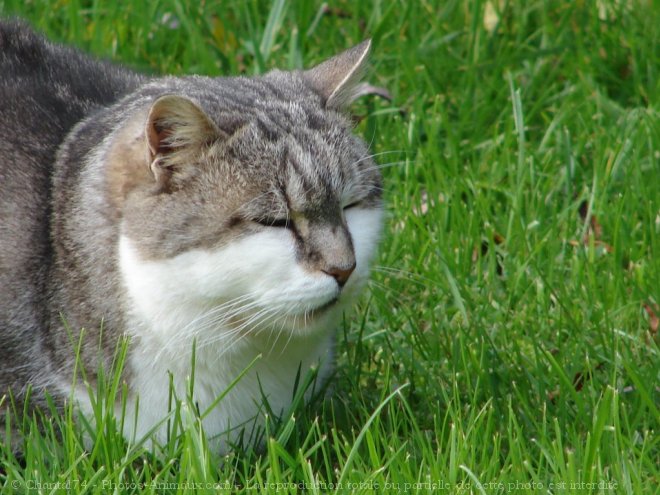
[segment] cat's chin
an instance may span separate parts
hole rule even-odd
[[[327,310],[328,310],[338,304],[339,300],[339,297],[335,297],[329,301],[328,302],[321,305],[311,311],[311,315],[313,318],[313,316],[322,314]]]
[[[333,299],[314,308],[296,315],[298,319],[302,318],[302,322],[316,323],[322,320],[333,319],[339,316],[335,313],[341,313],[340,307],[339,297],[334,297]],[[306,325],[303,323],[303,327]]]

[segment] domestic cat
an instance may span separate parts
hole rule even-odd
[[[170,383],[178,397],[185,397],[195,352],[194,403],[204,412],[241,374],[246,373],[204,419],[204,429],[218,451],[225,452],[243,427],[260,423],[264,398],[276,414],[289,407],[296,378],[315,368],[319,382],[326,380],[333,367],[334,335],[339,318],[365,284],[380,234],[382,221],[381,176],[364,142],[353,134],[344,110],[355,96],[371,44],[368,40],[310,69],[290,72],[274,70],[260,77],[149,77],[87,56],[75,50],[48,42],[20,21],[0,21],[0,397],[10,394],[19,411],[30,387],[30,405],[43,405],[46,392],[60,405],[72,398],[84,413],[91,412],[89,393],[79,379],[73,387],[76,358],[93,388],[100,365],[109,370],[121,338],[130,338],[123,376],[128,388],[126,413],[135,415],[124,420],[124,436],[138,440],[153,429],[156,441],[165,442]],[[9,409],[7,397],[0,408]]]

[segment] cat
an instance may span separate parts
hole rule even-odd
[[[216,450],[225,453],[245,430],[263,422],[264,404],[278,414],[290,407],[296,380],[315,369],[317,383],[324,383],[332,371],[335,333],[340,318],[365,285],[381,233],[383,215],[381,177],[364,141],[354,135],[345,111],[357,94],[370,48],[368,40],[305,71],[272,71],[257,77],[148,77],[48,41],[19,20],[0,21],[0,399],[0,414],[13,404],[20,412],[29,389],[31,407],[45,406],[46,394],[60,407],[71,399],[83,414],[92,415],[91,397],[83,381],[74,379],[74,367],[82,367],[93,390],[99,368],[109,369],[123,338],[129,339],[122,377],[128,390],[125,405],[124,437],[138,441],[153,432],[152,440],[166,442],[170,391],[185,398],[195,356],[193,401],[202,412],[227,392],[202,422]]]

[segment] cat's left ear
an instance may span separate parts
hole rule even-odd
[[[326,107],[333,109],[343,109],[361,94],[359,82],[364,75],[368,60],[368,56],[371,46],[371,40],[366,40],[359,44],[341,53],[310,69],[303,72],[303,76],[308,83],[324,98]]]
[[[159,183],[166,181],[173,169],[191,162],[199,153],[204,146],[220,138],[227,137],[204,112],[196,103],[186,97],[175,95],[166,95],[160,97],[152,104],[146,121],[145,132],[147,144],[147,158],[152,172]]]

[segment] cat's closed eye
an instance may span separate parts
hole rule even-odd
[[[257,223],[261,225],[266,227],[281,228],[291,228],[294,222],[289,218],[260,218],[253,220]]]
[[[288,229],[293,227],[293,220],[287,217],[277,218],[265,217],[263,218],[259,218],[252,220],[256,223],[265,227],[282,228]],[[342,208],[346,210],[360,206],[362,202],[359,200],[348,204]]]

